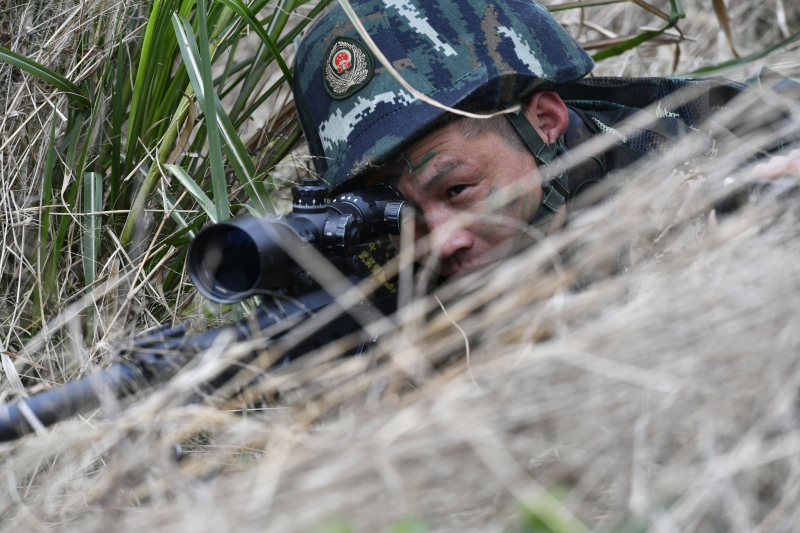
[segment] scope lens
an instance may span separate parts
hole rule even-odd
[[[211,292],[221,296],[241,293],[251,290],[258,280],[260,269],[259,255],[255,242],[245,231],[235,227],[225,226],[218,228],[207,237],[206,242],[200,251],[198,274]]]

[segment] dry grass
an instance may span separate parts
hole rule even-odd
[[[334,359],[343,347],[336,345],[267,376],[250,390],[254,398],[279,399],[242,412],[242,402],[222,397],[187,406],[185,399],[245,349],[240,346],[215,346],[164,387],[117,413],[116,404],[0,448],[0,530],[161,531],[241,531],[390,530],[406,517],[421,517],[432,531],[515,531],[521,527],[521,503],[548,523],[551,531],[796,531],[800,520],[800,415],[797,411],[800,338],[800,222],[796,195],[767,196],[714,223],[707,217],[717,200],[730,190],[725,178],[744,179],[746,171],[732,146],[709,162],[693,137],[671,154],[617,177],[620,190],[609,202],[583,212],[567,230],[481,274],[458,280],[436,293],[448,315],[433,298],[418,296],[404,315],[378,325],[386,330],[380,343],[361,358]],[[30,95],[50,94],[28,77],[5,69],[0,175],[5,293],[2,303],[2,339],[17,350],[28,337],[21,320],[36,271],[38,204],[52,106],[36,111]],[[50,371],[52,381],[63,382],[110,362],[109,344],[87,340],[77,314],[21,355]],[[745,2],[729,6],[735,46],[742,56],[782,39],[782,27],[800,28],[800,9],[783,1],[784,25],[774,3]],[[730,47],[716,25],[710,2],[688,3],[681,51],[678,73],[732,58]],[[672,71],[675,44],[641,47],[599,65],[597,74],[664,75]],[[45,59],[64,72],[89,68],[68,50],[83,21],[102,16],[112,19],[119,5],[87,2],[61,41],[56,39]],[[628,4],[587,10],[586,19],[621,36],[657,24]],[[164,297],[149,279],[111,338],[156,322],[149,308]],[[32,379],[27,362],[3,356],[2,398],[20,395],[14,373],[22,373],[29,392],[50,384]],[[63,265],[56,294],[62,320],[81,291],[73,265]],[[109,291],[97,308],[97,316],[114,316],[131,283]],[[788,74],[799,74],[796,47],[763,61]],[[7,11],[9,40],[29,34],[21,9]],[[11,136],[28,118],[42,132],[17,143]],[[53,21],[70,8],[71,4],[52,4]],[[577,33],[580,21],[568,11],[565,24]],[[174,320],[192,320],[191,314],[171,309]],[[173,446],[180,442],[185,456],[176,462]],[[470,359],[466,358],[464,337],[453,321],[468,335]],[[743,80],[756,66],[730,74]],[[768,128],[749,141],[764,142]],[[210,325],[194,310],[200,328]]]

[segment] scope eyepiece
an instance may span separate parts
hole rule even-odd
[[[309,276],[286,254],[287,247],[314,246],[340,269],[346,271],[354,269],[354,256],[359,246],[383,235],[400,234],[406,203],[398,189],[385,185],[378,185],[340,195],[327,204],[326,189],[320,180],[304,180],[304,184],[293,187],[293,212],[284,216],[267,215],[263,218],[248,216],[239,217],[203,228],[191,244],[187,260],[188,273],[199,292],[211,300],[220,303],[235,303],[259,293],[280,289],[295,290],[309,284]]]

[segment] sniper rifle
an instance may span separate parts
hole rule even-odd
[[[198,291],[211,300],[220,303],[235,303],[256,295],[264,295],[258,309],[240,321],[194,336],[186,336],[186,327],[161,325],[117,346],[119,361],[106,369],[49,391],[42,392],[0,408],[0,441],[9,441],[64,420],[88,409],[97,408],[108,395],[125,398],[169,380],[196,355],[208,349],[224,337],[226,341],[243,341],[270,330],[281,330],[271,340],[287,340],[290,347],[273,367],[281,365],[331,341],[361,330],[363,324],[394,312],[397,304],[395,294],[384,285],[366,302],[337,316],[308,337],[298,338],[296,325],[331,304],[342,291],[320,286],[311,275],[314,269],[297,261],[297,253],[314,247],[354,285],[367,274],[357,272],[363,265],[364,244],[390,234],[399,235],[407,209],[401,193],[391,186],[379,185],[341,194],[328,203],[326,189],[319,180],[305,180],[303,184],[292,188],[293,210],[289,215],[259,217],[245,216],[204,227],[191,244],[187,261],[188,271]],[[208,388],[219,387],[239,370],[234,368],[215,379]],[[360,353],[370,339],[363,332],[360,346],[352,353]],[[255,348],[241,363],[257,357]]]

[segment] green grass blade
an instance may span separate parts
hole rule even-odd
[[[187,65],[187,70],[196,69],[192,80],[196,94],[204,102],[203,109],[207,116],[206,125],[209,149],[209,155],[216,212],[216,217],[218,221],[230,218],[230,212],[227,195],[227,187],[222,159],[222,153],[219,135],[219,127],[216,119],[217,109],[215,105],[215,93],[213,89],[210,56],[208,48],[209,42],[206,23],[206,0],[198,0],[197,4],[199,39],[202,45],[199,50],[200,64]],[[192,40],[188,44],[197,46],[192,35],[186,33],[182,37]],[[174,16],[172,22],[176,22]]]
[[[302,135],[302,130],[299,122],[294,128],[280,143],[271,154],[263,166],[261,172],[267,173],[273,168],[290,152]]]
[[[669,24],[660,30],[653,30],[644,32],[630,39],[628,39],[618,44],[600,51],[593,55],[592,58],[595,62],[598,62],[608,58],[620,55],[627,51],[636,47],[643,43],[660,35],[671,26]]]
[[[77,144],[80,137],[80,129],[83,123],[83,116],[79,114],[75,128],[76,133],[71,143],[68,151],[67,162],[68,167],[71,171],[73,182],[69,194],[67,205],[69,212],[74,212],[80,188],[91,137],[101,106],[97,104],[93,109],[91,119],[84,144],[77,162],[75,160]],[[70,225],[71,216],[62,216],[54,243],[48,279],[49,283],[48,293],[55,281],[58,259],[62,252],[63,243]],[[68,183],[66,179],[62,188],[62,197]]]
[[[90,101],[85,94],[85,91],[66,78],[42,65],[20,54],[14,52],[3,47],[0,47],[0,59],[9,63],[51,84],[66,94],[73,102],[82,107],[89,107]]]
[[[177,165],[167,164],[165,166],[189,192],[198,203],[203,210],[214,223],[218,222],[217,213],[217,209],[214,203],[202,189],[183,168]]]
[[[170,31],[167,15],[172,12],[172,6],[167,5],[163,15],[167,20],[159,20],[159,38],[153,51],[153,64],[151,82],[147,90],[145,111],[143,116],[142,131],[141,135],[145,145],[149,147],[155,144],[169,126],[168,119],[171,115],[179,95],[178,91],[168,92],[168,88],[177,89],[172,83],[177,76],[173,76],[172,65],[176,50],[177,44],[174,34]]]
[[[54,108],[51,124],[50,136],[45,163],[40,205],[42,209],[39,237],[39,249],[37,262],[38,272],[37,271],[38,278],[37,289],[34,308],[34,315],[38,314],[43,319],[44,298],[43,289],[44,282],[43,275],[46,265],[50,212],[49,207],[52,203],[52,185],[56,154],[55,143],[55,135],[57,114]]]
[[[71,179],[72,183],[66,203],[69,211],[74,210],[80,185],[80,180],[76,179],[74,173],[69,171],[74,168],[75,157],[84,119],[83,115],[77,115],[70,134],[71,139],[67,149],[66,171],[64,175],[64,181],[61,192],[62,199]],[[69,224],[69,216],[62,216],[53,242],[54,244],[46,268],[43,291],[43,299],[48,299],[55,283],[56,277],[58,260],[62,252],[62,246]]]
[[[281,87],[286,80],[287,79],[283,76],[271,86],[239,117],[234,125],[237,128],[249,118],[267,98],[273,94],[277,89]]]
[[[101,223],[101,215],[89,214],[84,217],[83,256],[83,262],[85,286],[91,286],[96,280]],[[83,208],[86,213],[96,213],[102,211],[103,190],[102,183],[102,178],[99,174],[87,171],[84,175],[84,187]]]
[[[294,42],[295,37],[303,31],[307,25],[311,23],[320,12],[330,4],[334,0],[321,0],[304,19],[277,41],[276,46],[278,50],[283,50],[290,44]],[[228,77],[252,65],[258,53],[247,58],[234,64],[231,68]],[[256,13],[267,3],[262,1],[253,3],[250,7],[251,12]],[[220,99],[230,91],[232,87],[246,77],[246,74],[238,78],[231,87],[226,88],[224,92],[220,94]],[[258,22],[262,26],[271,20],[272,14]],[[215,86],[219,85],[224,76],[218,76],[214,81]],[[295,2],[294,8],[300,7],[309,0]],[[271,62],[272,56],[261,60],[266,66]],[[221,46],[217,52],[223,50]],[[624,0],[614,0],[617,1],[626,1]]]
[[[246,21],[251,28],[256,32],[273,55],[285,77],[291,85],[292,81],[291,71],[280,54],[273,40],[259,23],[255,16],[241,0],[216,0],[227,6],[235,12]]]
[[[682,0],[670,0],[671,10],[670,21],[677,21],[678,19],[682,19],[686,17],[685,11],[682,5]]]
[[[620,55],[625,52],[638,46],[643,43],[652,39],[662,34],[667,30],[675,26],[680,19],[685,18],[685,12],[682,5],[681,0],[670,0],[671,10],[668,23],[664,27],[659,30],[649,31],[644,32],[634,37],[609,48],[600,51],[592,56],[593,60],[597,62],[612,57]]]
[[[52,180],[54,171],[56,154],[55,145],[56,127],[57,114],[54,108],[51,126],[50,137],[47,152],[42,186],[41,201],[42,212],[40,234],[40,263],[45,257],[46,245],[48,241],[47,237],[50,214],[48,207],[52,204]]]
[[[138,62],[138,67],[135,79],[128,120],[126,156],[126,174],[134,165],[133,156],[139,147],[137,141],[143,118],[142,108],[144,100],[143,93],[150,63],[151,52],[157,31],[158,21],[161,10],[162,0],[155,0],[149,17]]]
[[[213,99],[216,118],[215,125],[219,125],[219,130],[225,142],[224,146],[227,157],[256,207],[263,214],[274,211],[268,196],[263,196],[253,187],[253,183],[256,178],[256,170],[244,144],[236,133],[235,129],[214,91],[210,91],[210,95]],[[207,112],[204,85],[199,78],[197,45],[189,33],[188,22],[173,17],[176,33],[179,37],[179,45],[191,80],[203,111]],[[210,125],[210,121],[206,120],[206,127]]]
[[[122,39],[120,38],[117,51],[117,62],[115,66],[116,74],[114,88],[112,92],[112,114],[111,159],[112,167],[110,183],[109,204],[109,208],[112,210],[116,209],[119,192],[119,186],[121,179],[122,168],[121,163],[121,140],[123,119],[122,98],[122,89],[124,82],[123,54]]]
[[[224,98],[227,94],[234,90],[235,88],[247,78],[247,72],[242,73],[219,94],[220,98]]]
[[[800,39],[800,30],[794,34],[780,42],[766,48],[744,57],[728,61],[711,66],[701,68],[687,74],[680,77],[691,77],[699,75],[706,75],[728,69],[742,66],[762,58],[771,53]]]
[[[308,24],[312,22],[318,14],[326,8],[334,0],[322,0],[316,5],[303,21],[296,26],[280,39],[276,45],[279,50],[283,50],[288,44],[293,42],[296,36],[300,34]],[[264,103],[275,90],[277,90],[287,78],[282,77],[268,89],[246,110],[236,119],[234,126],[237,128],[254,113],[257,108]],[[294,7],[298,7],[306,2],[298,2]],[[235,71],[236,67],[235,65],[231,73]],[[245,61],[252,62],[252,58]],[[624,0],[614,0],[618,2]]]
[[[237,51],[240,40],[240,34],[237,34],[234,38],[233,42],[231,45],[228,59],[225,66],[223,73],[220,77],[214,79],[213,82],[214,86],[218,85],[223,88],[227,80],[229,74],[232,68],[235,55]]]
[[[225,72],[213,80],[214,85],[221,88],[230,76],[237,73],[245,68],[251,64],[255,56],[254,55],[250,57],[234,64]]]
[[[160,165],[166,162],[173,149],[173,145],[178,137],[182,121],[187,117],[190,106],[195,106],[190,100],[192,89],[190,85],[187,89],[187,95],[182,98],[171,122],[171,126],[163,138],[156,155],[156,159],[150,167],[133,201],[127,218],[120,234],[120,243],[124,246],[130,242],[133,236],[136,222],[145,207],[151,192],[160,178],[161,174]]]
[[[588,7],[593,7],[613,4],[626,2],[630,0],[584,0],[582,1],[578,1],[546,5],[547,9],[551,12],[555,12],[574,9],[580,9]]]
[[[256,211],[254,207],[248,204],[235,204],[236,207],[242,207],[246,209],[250,215],[255,217],[259,217],[263,216],[257,211]]]
[[[256,208],[261,214],[274,213],[274,209],[267,194],[262,194],[260,190],[254,186],[257,182],[257,172],[254,164],[244,144],[236,133],[235,129],[218,98],[215,98],[215,102],[222,135],[226,142],[225,147],[228,159]]]
[[[256,53],[256,57],[251,66],[244,81],[239,95],[230,112],[230,116],[232,120],[236,120],[259,83],[269,63],[267,55],[271,53],[262,41]],[[283,29],[294,6],[294,0],[280,0],[277,6],[266,32],[273,42],[277,39]]]
[[[190,227],[182,213],[178,212],[177,201],[172,193],[166,188],[162,186],[158,190],[155,195],[156,199],[167,212],[170,212],[170,217],[176,222],[177,226],[184,229]],[[190,229],[188,232],[189,238],[192,239],[196,236],[196,232]]]

